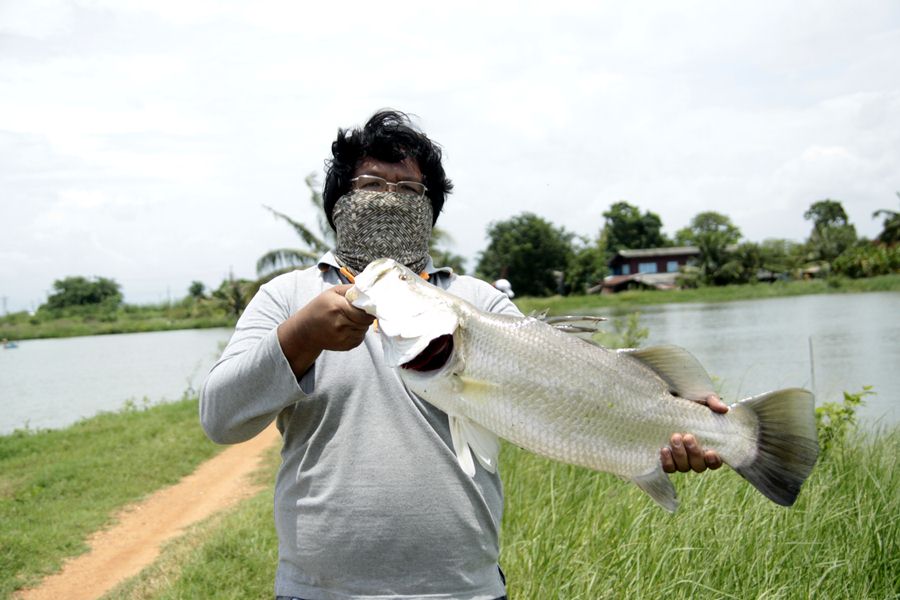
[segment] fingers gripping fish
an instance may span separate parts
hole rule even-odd
[[[616,474],[632,481],[665,508],[673,512],[677,506],[674,487],[660,465],[659,452],[673,432],[689,431],[772,501],[785,506],[792,505],[818,457],[813,395],[804,389],[787,389],[763,394],[734,403],[727,414],[717,414],[697,403],[715,391],[707,373],[693,356],[677,346],[662,346],[633,350],[611,350],[587,343],[536,318],[489,314],[425,281],[391,259],[374,260],[358,277],[346,297],[356,306],[377,317],[387,364],[396,368],[410,390],[448,414],[454,450],[462,469],[474,476],[477,463],[493,473],[500,449],[498,436],[535,453],[565,462]]]

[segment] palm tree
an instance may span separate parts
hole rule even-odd
[[[883,230],[878,237],[879,241],[886,244],[892,244],[900,242],[900,212],[886,209],[881,209],[874,212],[872,217],[877,218],[883,215],[885,218],[883,226]],[[900,197],[900,192],[897,192],[898,197]]]
[[[277,218],[286,222],[296,231],[306,248],[282,248],[269,251],[258,259],[256,267],[260,279],[268,280],[282,273],[298,268],[302,268],[310,266],[323,254],[332,247],[334,240],[334,233],[329,226],[325,218],[322,196],[316,174],[312,173],[305,178],[305,182],[310,191],[310,201],[314,208],[320,233],[318,237],[307,226],[276,210],[266,205],[262,205]]]

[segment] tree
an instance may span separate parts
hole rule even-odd
[[[460,255],[452,253],[451,251],[441,246],[452,243],[452,237],[448,232],[436,226],[432,230],[432,234],[429,243],[429,253],[437,267],[451,267],[456,274],[465,274],[465,267],[464,269],[465,258]]]
[[[874,212],[872,217],[877,218],[882,215],[886,218],[883,223],[883,229],[877,239],[882,243],[891,245],[900,242],[900,212],[886,209],[881,209]],[[900,197],[900,192],[896,192],[899,199]]]
[[[280,212],[266,205],[262,205],[277,218],[287,222],[296,232],[306,247],[296,248],[283,248],[271,250],[258,259],[256,267],[258,276],[263,279],[270,279],[276,275],[298,268],[304,268],[310,266],[334,244],[334,232],[327,223],[324,212],[324,206],[319,184],[315,173],[311,173],[305,178],[305,182],[310,192],[310,201],[317,218],[317,222],[321,235],[318,236],[303,224]]]
[[[81,276],[74,276],[54,281],[53,286],[55,292],[48,297],[47,301],[42,307],[53,310],[74,307],[101,307],[114,308],[121,304],[123,297],[118,283],[111,279],[100,277],[96,277],[91,280]]]
[[[723,269],[730,259],[729,252],[729,247],[737,243],[741,236],[740,230],[733,224],[728,216],[714,211],[708,211],[697,214],[692,220],[688,227],[679,230],[676,234],[676,243],[698,247],[700,254],[698,261],[699,275],[705,283],[718,285],[733,279],[733,270],[730,266],[728,271]]]
[[[625,249],[654,248],[668,246],[669,242],[661,231],[662,225],[661,219],[657,214],[647,211],[641,214],[638,208],[624,201],[620,201],[612,205],[604,214],[605,221],[601,234],[601,243],[605,246],[608,253],[607,258],[611,258],[618,250]]]
[[[192,281],[189,287],[189,296],[195,300],[199,300],[205,298],[205,285],[200,281]]]
[[[585,294],[587,289],[600,280],[608,273],[606,254],[599,241],[591,242],[583,237],[577,237],[573,246],[573,253],[566,272],[566,286],[571,294]]]
[[[504,221],[491,223],[487,232],[489,243],[487,248],[480,253],[477,271],[484,279],[493,280],[503,277],[509,280],[517,295],[545,296],[560,291],[561,278],[573,256],[571,243],[572,235],[531,213],[524,213]]]
[[[854,245],[857,240],[855,228],[849,221],[846,213],[839,201],[827,199],[814,202],[804,214],[804,218],[813,222],[813,228],[807,242],[811,259],[830,263],[845,251]]]
[[[802,244],[786,239],[777,239],[771,238],[762,241],[759,245],[762,268],[776,274],[790,274],[797,277],[805,261],[805,249]]]

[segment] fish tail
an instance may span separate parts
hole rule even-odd
[[[802,485],[813,469],[819,453],[814,412],[814,398],[812,393],[806,390],[795,388],[765,393],[739,402],[734,408],[745,408],[753,412],[758,420],[756,455],[744,464],[732,467],[764,495],[779,505],[790,506],[795,502]]]

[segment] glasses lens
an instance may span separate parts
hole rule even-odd
[[[368,191],[382,192],[387,190],[388,186],[386,181],[380,177],[367,175],[363,175],[354,179],[356,189]]]
[[[419,197],[423,195],[426,189],[423,183],[405,181],[401,181],[396,184],[397,192],[406,195]]]

